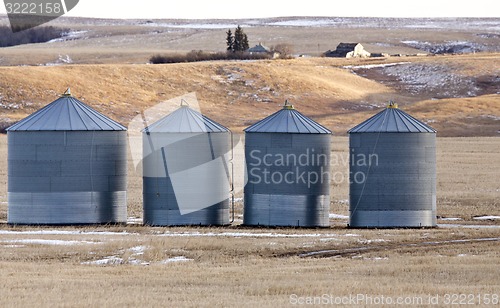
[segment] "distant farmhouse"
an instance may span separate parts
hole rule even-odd
[[[273,51],[269,47],[265,46],[261,43],[258,44],[246,50],[251,54],[267,54],[271,55],[272,58],[279,58],[280,56],[281,55],[277,52]]]
[[[270,53],[271,51],[271,49],[263,45],[261,44],[263,43],[260,43],[256,45],[255,46],[248,49],[247,52],[252,53]]]
[[[329,50],[324,53],[324,56],[329,57],[355,58],[367,58],[371,56],[370,52],[366,51],[363,46],[359,43],[341,43],[337,46],[336,50]]]

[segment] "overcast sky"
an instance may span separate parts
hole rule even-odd
[[[68,15],[101,18],[186,18],[190,19],[209,18],[248,18],[294,16],[328,16],[353,17],[500,17],[500,0],[475,0],[471,1],[449,0],[339,0],[302,0],[294,1],[260,0],[197,0],[139,0],[135,1],[115,0],[80,0],[78,4]],[[0,13],[5,13],[5,7],[1,6]]]

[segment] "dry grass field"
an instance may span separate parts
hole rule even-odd
[[[129,213],[131,224],[125,226],[55,227],[15,227],[6,225],[6,136],[0,135],[0,180],[0,216],[3,222],[0,226],[0,291],[4,307],[18,307],[36,303],[39,307],[68,306],[82,307],[95,306],[119,307],[126,306],[212,307],[216,306],[269,307],[293,305],[302,301],[319,300],[329,303],[350,296],[356,298],[355,306],[370,306],[369,298],[413,301],[411,306],[417,307],[438,295],[440,306],[445,306],[446,294],[499,294],[500,220],[475,220],[475,216],[490,215],[499,216],[500,184],[498,175],[500,139],[492,137],[438,138],[438,215],[447,219],[438,219],[439,227],[435,229],[356,230],[346,228],[347,219],[332,218],[330,228],[317,229],[261,228],[241,228],[242,204],[236,206],[236,223],[229,227],[202,228],[196,227],[154,228],[137,225],[142,215],[142,182],[131,161],[129,171]],[[333,184],[331,214],[348,215],[348,183]],[[347,155],[347,137],[333,137],[333,151],[334,155]],[[339,172],[347,172],[347,166],[332,166]]]
[[[499,257],[498,230],[476,229],[403,230],[367,231],[337,229],[323,230],[270,230],[171,229],[159,228],[149,229],[129,228],[91,228],[93,234],[87,234],[88,229],[76,229],[79,235],[48,235],[33,233],[24,236],[22,229],[2,235],[2,248],[0,252],[2,280],[0,286],[4,307],[17,307],[35,304],[40,307],[67,306],[77,307],[100,306],[113,307],[134,306],[155,307],[159,306],[180,307],[263,307],[292,306],[295,297],[354,296],[421,298],[423,304],[429,296],[440,295],[440,306],[444,306],[445,294],[498,294]],[[319,255],[306,255],[317,250],[332,250]],[[353,306],[364,306],[365,302],[361,301]],[[56,229],[61,234],[69,229]],[[423,306],[414,301],[413,307]],[[49,244],[56,241],[59,245]]]
[[[237,132],[274,111],[288,98],[298,109],[338,134],[344,135],[347,130],[372,114],[390,100],[394,100],[407,111],[436,128],[441,136],[498,136],[500,53],[500,19],[449,19],[303,18],[290,17],[250,20],[116,20],[77,18],[58,18],[49,25],[71,28],[71,35],[65,39],[41,44],[29,44],[0,49],[0,128],[20,119],[55,99],[67,87],[71,87],[75,96],[100,111],[125,124],[142,111],[158,103],[189,93],[196,93],[203,112]],[[225,51],[225,30],[243,24],[251,45],[261,42],[269,46],[285,43],[292,45],[295,55],[309,55],[292,60],[254,61],[219,61],[162,65],[148,65],[149,58],[156,54],[196,50]],[[373,58],[357,60],[312,57],[335,47],[340,42],[361,42],[369,51],[416,55],[425,51],[411,47],[416,41],[423,46],[465,45],[485,52],[441,56]],[[0,16],[0,24],[7,24],[7,18]],[[425,88],[415,92],[415,87]]]
[[[499,18],[483,19],[418,19],[358,18],[285,17],[279,18],[236,20],[126,20],[75,18],[58,18],[47,25],[69,28],[75,34],[64,41],[56,41],[46,44],[33,44],[8,48],[0,50],[0,65],[29,65],[62,64],[68,59],[74,64],[101,64],[124,63],[145,64],[153,54],[171,52],[187,52],[193,50],[224,51],[226,47],[225,43],[226,31],[240,24],[248,35],[250,45],[256,45],[260,42],[269,47],[281,44],[290,44],[295,55],[304,55],[317,56],[330,49],[334,49],[341,42],[360,42],[372,53],[407,54],[414,54],[426,52],[416,48],[409,42],[418,42],[434,44],[447,44],[457,42],[470,42],[473,46],[480,46],[480,51],[500,51],[498,47],[500,22]],[[6,16],[0,16],[0,24],[8,24]]]
[[[401,63],[401,58],[354,60],[323,58],[300,58],[292,60],[275,60],[251,62],[241,61],[221,61],[159,65],[138,65],[120,64],[98,65],[70,65],[46,67],[23,66],[19,67],[0,67],[0,101],[1,107],[0,124],[7,125],[26,116],[57,98],[69,86],[75,96],[105,114],[127,125],[131,119],[144,110],[161,102],[190,93],[195,93],[203,113],[237,132],[275,111],[288,99],[301,111],[340,135],[344,135],[347,130],[369,117],[386,105],[389,100],[394,100],[406,111],[436,128],[441,136],[498,136],[498,125],[500,110],[500,96],[496,92],[498,88],[498,80],[486,85],[489,94],[480,93],[476,96],[434,98],[431,94],[410,95],[394,86],[389,86],[378,80],[372,80],[353,73],[350,67],[364,65],[387,65],[393,63]],[[427,57],[406,57],[405,62],[412,66],[427,65],[447,68],[458,78],[469,78],[475,83],[483,76],[495,76],[499,74],[500,54],[478,54],[474,55]],[[444,88],[451,86],[445,82],[439,87]]]
[[[254,45],[260,41],[268,45],[293,42],[294,53],[312,56],[333,48],[341,41],[360,41],[369,51],[412,54],[421,52],[402,41],[430,42],[435,44],[466,41],[490,51],[469,54],[361,59],[341,59],[306,57],[289,60],[245,61],[220,61],[159,65],[146,65],[152,54],[200,49],[211,51],[223,51],[226,27],[220,27],[221,21],[202,21],[216,26],[193,27],[192,21],[172,20],[100,20],[59,18],[52,25],[69,27],[81,37],[43,44],[0,48],[0,129],[23,118],[54,100],[69,86],[75,97],[125,125],[138,115],[161,102],[180,104],[180,96],[195,94],[203,113],[240,134],[244,128],[279,109],[285,99],[291,100],[298,110],[332,130],[332,155],[348,158],[347,130],[381,110],[390,99],[396,101],[403,110],[437,129],[437,203],[438,227],[431,229],[358,230],[346,228],[348,211],[348,165],[332,165],[333,171],[346,180],[332,182],[331,227],[316,229],[275,228],[248,228],[241,226],[243,207],[239,191],[234,224],[226,227],[186,227],[164,228],[142,226],[142,178],[129,152],[128,203],[129,223],[125,225],[60,227],[7,226],[7,136],[0,133],[0,296],[2,307],[253,307],[278,307],[312,303],[363,306],[387,306],[401,300],[411,307],[442,306],[465,303],[483,305],[488,302],[498,305],[500,290],[500,137],[500,64],[498,20],[440,20],[428,24],[426,20],[362,19],[340,19],[327,26],[310,25],[311,19],[277,18],[264,21],[227,21],[227,26],[232,28],[241,22]],[[0,15],[0,24],[6,24],[6,18]]]

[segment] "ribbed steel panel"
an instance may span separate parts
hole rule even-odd
[[[9,176],[8,185],[8,190],[14,192],[43,192],[50,191],[51,183],[51,178],[47,176]]]
[[[127,152],[117,152],[116,149],[117,145],[97,145],[95,149],[95,160],[99,161],[103,161],[118,160],[125,161],[127,158]]]
[[[349,134],[350,174],[350,227],[382,228],[387,227],[436,227],[436,136],[435,132],[427,133],[351,133]],[[373,157],[370,165],[368,157]]]
[[[33,131],[11,130],[8,134],[8,194],[9,198],[8,223],[13,224],[74,224],[117,223],[126,222],[127,203],[126,203],[127,165],[126,161],[127,145],[126,131],[75,131],[71,132],[59,131]]]
[[[330,186],[330,165],[331,135],[326,133],[319,134],[250,132],[246,129],[245,140],[245,155],[248,180],[244,190],[244,225],[276,226],[325,227],[329,226]],[[265,124],[273,126],[269,121]]]
[[[61,171],[60,175],[64,177],[69,177],[73,176],[77,174],[80,176],[106,175],[113,176],[116,174],[116,166],[114,160],[105,161],[95,160],[89,160],[89,156],[84,160],[76,161],[65,161],[67,160],[61,162]]]
[[[36,158],[32,160],[41,161],[45,160],[64,161],[70,161],[67,159],[71,159],[71,161],[87,160],[92,156],[96,156],[94,149],[96,149],[88,145],[81,146],[72,145],[74,146],[60,145],[36,145],[34,150],[32,149],[36,155]]]
[[[8,157],[10,157],[15,154],[18,160],[23,161],[32,161],[36,160],[36,150],[37,146],[28,144],[24,145],[19,145],[9,144],[8,147]]]
[[[110,191],[109,186],[109,177],[107,176],[96,175],[92,176],[80,176],[75,175],[73,176],[57,176],[51,177],[50,183],[51,185],[50,191],[60,192],[71,191],[75,192],[96,191]]]
[[[268,194],[255,194],[245,193],[244,222],[245,225],[261,226],[285,226],[308,227],[329,227],[329,217],[330,195],[290,195]]]
[[[73,132],[74,131],[64,131],[65,141],[65,145],[79,145],[83,146],[94,145],[118,145],[127,142],[127,134],[117,134],[113,131],[99,131],[99,139],[94,138],[92,134],[81,134],[77,131]]]
[[[187,214],[182,214],[178,206],[175,194],[172,189],[169,193],[165,186],[159,185],[161,192],[159,195],[154,187],[158,184],[153,178],[145,179],[144,184],[148,191],[143,192],[144,204],[144,215],[143,220],[145,224],[155,226],[195,225],[224,225],[229,223],[229,199],[206,208],[201,209]]]
[[[352,216],[350,220],[350,227],[367,228],[392,228],[405,227],[409,228],[422,227],[433,227],[437,224],[435,211],[429,210],[417,210],[413,211],[409,210],[401,211],[392,211],[388,210],[382,211],[371,211],[368,210],[356,212],[356,215]]]
[[[44,224],[57,225],[80,224],[96,224],[120,222],[126,222],[127,217],[126,200],[126,191],[102,192],[90,192],[9,192],[8,197],[9,206],[8,219],[9,224]]]
[[[30,146],[28,147],[39,145],[45,146],[54,145],[60,145],[65,146],[67,138],[67,132],[63,131],[38,131],[35,133],[31,133],[17,134],[15,138],[11,138],[9,141],[9,151],[11,146],[23,146],[21,147]],[[22,151],[18,151],[15,155],[21,155]]]
[[[8,161],[8,173],[9,177],[12,176],[27,177],[34,176],[38,177],[47,176],[61,176],[61,161],[48,161],[40,163],[40,161],[21,161],[15,160],[15,154]]]
[[[143,160],[143,218],[144,224],[156,226],[201,225],[229,225],[229,169],[227,159],[231,152],[230,143],[230,133],[228,129],[221,125],[186,106],[182,107],[143,130],[143,152],[145,156]],[[215,162],[216,168],[204,169],[203,166],[211,166]],[[217,200],[213,204],[210,200]],[[189,201],[187,205],[185,199]]]

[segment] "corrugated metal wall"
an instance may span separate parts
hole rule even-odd
[[[204,133],[177,133],[151,132],[143,134],[143,141],[144,153],[151,153],[143,158],[143,194],[144,224],[156,226],[197,225],[229,225],[229,174],[230,170],[227,161],[230,151],[230,132]],[[221,162],[216,168],[210,168],[210,172],[199,171],[195,168],[213,162]],[[181,209],[177,200],[188,191],[190,204]],[[206,200],[220,200],[205,207]],[[181,180],[174,177],[180,174]],[[193,175],[192,181],[186,178]]]
[[[329,227],[330,185],[329,171],[330,167],[331,134],[302,134],[280,133],[245,133],[245,156],[247,168],[248,181],[244,190],[244,225],[280,226]],[[281,157],[285,157],[285,162],[280,161]]]
[[[436,133],[349,133],[350,175],[350,227],[431,227],[436,226]]]
[[[126,222],[127,216],[126,190],[127,182],[127,131],[10,131],[8,135],[8,224],[73,224],[118,223]]]

